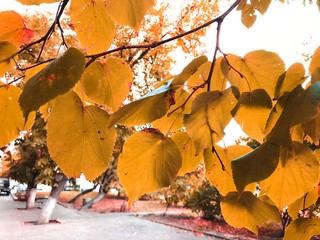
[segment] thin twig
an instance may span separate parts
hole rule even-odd
[[[206,81],[208,85],[207,86],[208,91],[210,91],[211,81],[211,80],[213,73],[216,61],[218,51],[220,50],[220,33],[223,20],[224,19],[222,19],[217,22],[217,29],[216,40],[216,44],[214,53],[213,58],[210,69],[207,80]]]
[[[4,85],[0,85],[0,89],[2,87],[6,87],[14,83],[19,81],[25,77],[25,75],[21,76],[9,82]]]
[[[60,19],[63,13],[65,8],[67,5],[69,1],[70,0],[63,0],[59,5],[57,12],[56,17],[53,24],[51,26],[46,34],[43,38],[43,43],[39,54],[36,62],[38,62],[39,61],[45,45],[46,43],[53,33],[55,29],[55,27],[57,24],[61,32],[63,43],[65,43],[64,39],[63,32],[62,28],[60,24]]]
[[[225,165],[223,163],[219,155],[214,146],[212,146],[212,153],[215,153],[221,165],[222,170],[225,171],[226,171]]]
[[[97,54],[85,56],[89,58],[91,59],[87,62],[86,67],[88,66],[94,61],[98,58],[112,53],[129,49],[153,49],[159,46],[170,42],[196,32],[206,27],[207,27],[216,22],[222,22],[225,17],[242,1],[238,0],[230,6],[225,12],[216,18],[213,19],[207,22],[202,25],[183,33],[167,39],[160,41],[156,41],[150,44],[130,45],[126,45],[113,49],[103,52]]]
[[[37,40],[33,42],[23,46],[20,50],[10,56],[6,58],[1,60],[0,63],[2,62],[6,62],[13,58],[19,54],[27,50],[31,47],[42,42],[43,42],[37,61],[38,62],[40,58],[44,48],[45,44],[53,32],[54,32],[55,26],[60,24],[60,19],[63,13],[65,8],[70,0],[62,0],[62,1],[59,5],[57,12],[56,17],[53,23],[45,35]],[[63,37],[63,33],[62,28],[59,27],[60,30]],[[20,71],[19,67],[18,68]]]

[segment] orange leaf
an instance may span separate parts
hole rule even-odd
[[[0,40],[5,41],[7,41],[18,47],[24,44],[26,44],[30,42],[34,35],[34,32],[26,27],[24,20],[21,15],[17,13],[14,11],[2,11],[4,12],[0,12]]]

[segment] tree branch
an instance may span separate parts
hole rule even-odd
[[[242,1],[238,0],[230,6],[225,12],[216,18],[213,19],[207,22],[202,25],[183,33],[167,39],[149,44],[131,45],[125,45],[120,47],[96,54],[86,56],[87,58],[91,58],[86,65],[86,67],[88,66],[94,61],[98,58],[112,53],[129,49],[146,49],[148,50],[153,49],[159,46],[170,42],[196,32],[206,27],[207,27],[216,22],[222,22],[227,15]]]
[[[63,32],[62,28],[60,24],[60,19],[66,7],[70,0],[62,0],[58,8],[55,19],[53,23],[45,35],[39,39],[33,42],[28,44],[23,47],[18,51],[12,55],[0,61],[0,63],[2,62],[6,62],[13,58],[24,51],[25,51],[31,47],[42,42],[43,42],[39,55],[36,61],[37,62],[39,61],[45,45],[47,41],[55,30],[55,26],[58,25],[59,28],[62,36],[63,44],[66,45],[65,41],[64,40]],[[20,70],[21,70],[19,67],[17,68]]]

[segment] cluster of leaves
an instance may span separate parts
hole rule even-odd
[[[296,63],[287,68],[278,54],[262,50],[249,52],[243,57],[222,52],[219,45],[219,34],[224,20],[233,9],[241,10],[244,23],[248,28],[254,23],[256,10],[263,14],[270,4],[270,0],[254,1],[238,0],[224,13],[200,26],[175,36],[148,43],[121,46],[113,48],[112,43],[115,32],[115,23],[130,26],[137,32],[147,11],[152,8],[154,1],[142,0],[135,3],[131,1],[73,0],[70,4],[70,15],[75,32],[84,52],[72,46],[42,69],[38,68],[32,77],[26,82],[22,91],[11,84],[0,85],[0,121],[3,133],[0,139],[0,145],[5,144],[14,138],[20,130],[31,125],[34,111],[40,109],[44,114],[47,121],[47,140],[50,156],[68,177],[77,177],[82,172],[92,181],[108,167],[116,137],[115,124],[131,127],[143,125],[151,126],[133,134],[126,140],[119,158],[117,170],[121,184],[125,189],[131,203],[142,195],[171,185],[175,178],[195,169],[204,157],[207,178],[224,198],[221,208],[224,219],[234,227],[246,227],[256,234],[260,225],[268,221],[279,221],[279,211],[288,206],[289,212],[301,208],[301,199],[315,202],[313,192],[319,181],[319,150],[313,151],[302,142],[306,136],[315,144],[319,145],[320,63],[320,47],[313,54],[307,73],[301,63]],[[217,36],[213,61],[208,61],[206,56],[197,57],[177,75],[162,81],[151,91],[134,101],[123,105],[130,92],[129,86],[134,75],[127,61],[110,54],[131,49],[154,49],[168,42],[180,39],[200,30],[213,23],[217,23]],[[14,56],[41,41],[44,45],[57,25],[62,33],[60,18],[69,0],[62,0],[55,21],[47,34],[37,42],[29,43],[33,32],[26,28],[22,18],[13,11],[0,13],[0,17],[15,18],[14,23],[8,27],[0,26],[0,76],[14,67]],[[261,144],[254,150],[245,146],[218,147],[217,143],[225,136],[224,130],[233,117],[246,133]],[[290,239],[295,234],[306,240],[319,231],[320,220],[296,218],[287,229],[285,239]],[[252,193],[257,182],[261,187],[261,197],[257,197]],[[57,1],[39,1],[19,0],[26,4]],[[311,80],[305,89],[302,85],[309,76]],[[17,46],[28,44],[23,50],[17,51]]]
[[[197,213],[201,212],[204,219],[212,220],[222,216],[221,213],[221,209],[220,204],[223,199],[216,188],[212,186],[210,182],[206,180],[204,180],[198,190],[194,191],[186,203],[186,206],[192,209],[192,211],[197,212]]]
[[[46,143],[46,136],[45,123],[38,113],[34,124],[32,127],[31,131],[26,132],[23,136],[15,140],[14,153],[10,153],[11,159],[11,163],[9,167],[8,171],[6,175],[10,178],[22,183],[26,183],[31,187],[36,187],[36,185],[40,183],[50,185],[55,172],[54,171],[55,164],[50,157],[48,151]],[[7,151],[11,151],[8,148]]]
[[[198,168],[195,170],[182,176],[177,177],[173,183],[169,187],[162,190],[159,193],[164,196],[165,203],[168,208],[175,205],[186,206],[187,203],[190,198],[191,195],[198,190],[204,180],[205,175],[204,171],[204,167],[201,163]]]

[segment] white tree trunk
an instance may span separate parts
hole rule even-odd
[[[29,209],[34,208],[35,204],[36,192],[36,187],[29,187],[28,185],[26,196],[27,196],[27,200],[26,209]]]
[[[53,187],[52,187],[50,195],[45,204],[44,208],[43,208],[39,218],[38,219],[36,223],[37,225],[41,224],[45,224],[49,223],[50,218],[56,205],[61,192],[63,189],[67,181],[67,177],[63,174],[59,173],[61,174],[56,174],[55,179],[54,177]]]
[[[43,209],[42,210],[40,217],[38,219],[36,224],[45,224],[49,223],[50,219],[51,216],[56,205],[57,201],[58,200],[54,198],[50,196],[49,196],[45,204]]]

